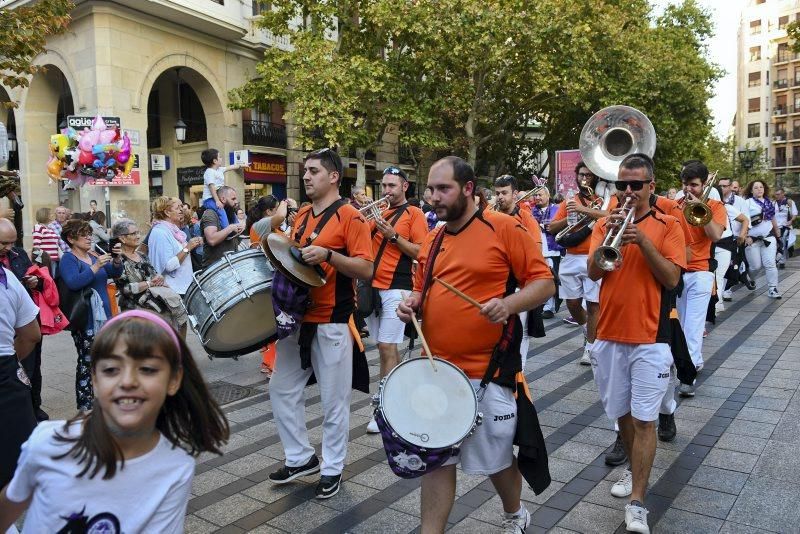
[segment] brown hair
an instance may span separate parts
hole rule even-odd
[[[152,357],[154,350],[159,351],[169,363],[172,374],[182,367],[183,377],[179,388],[175,395],[167,396],[158,416],[155,427],[175,446],[181,448],[194,457],[203,452],[222,453],[219,447],[226,442],[229,436],[229,425],[220,407],[212,397],[185,341],[173,330],[175,336],[179,341],[180,348],[176,347],[173,337],[160,326],[143,318],[133,317],[118,321],[101,330],[94,340],[91,352],[91,369],[94,376],[99,361],[111,355],[116,344],[122,340],[126,345],[126,354],[137,361]],[[84,414],[79,414],[65,423],[63,431],[67,432],[70,425],[79,422],[83,423],[80,436],[72,438],[56,434],[57,441],[73,443],[71,450],[53,459],[59,459],[70,456],[83,466],[77,477],[88,475],[93,479],[104,468],[103,479],[111,479],[116,473],[117,463],[121,462],[120,469],[124,468],[124,459],[120,448],[107,425],[100,404],[95,402],[92,410]]]
[[[770,189],[768,184],[764,181],[760,179],[754,179],[747,184],[744,190],[743,195],[744,198],[749,198],[753,197],[752,188],[755,183],[761,183],[764,189],[764,193],[763,198],[770,198]]]
[[[153,217],[158,220],[164,220],[168,219],[166,211],[172,203],[178,201],[178,199],[173,197],[162,196],[158,197],[153,201],[151,206]]]
[[[71,245],[73,241],[77,240],[78,237],[82,235],[92,234],[92,228],[86,221],[74,219],[67,220],[62,227],[61,234],[61,239],[65,242]]]
[[[35,216],[37,223],[44,224],[49,224],[51,216],[51,212],[50,208],[46,207],[42,207],[37,210]]]

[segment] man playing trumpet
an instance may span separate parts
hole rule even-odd
[[[625,510],[627,531],[649,533],[647,511],[643,503],[656,449],[655,422],[658,418],[660,405],[670,382],[670,369],[673,359],[670,348],[670,313],[673,297],[670,293],[678,286],[682,271],[686,266],[685,238],[680,223],[675,217],[663,214],[651,207],[650,196],[655,190],[653,160],[644,154],[631,154],[621,162],[616,186],[621,204],[629,197],[628,207],[634,212],[631,222],[623,228],[619,226],[628,214],[618,207],[609,217],[600,220],[593,229],[588,264],[588,275],[593,281],[603,280],[600,290],[600,309],[596,340],[591,355],[591,363],[601,400],[608,417],[618,422],[625,450],[630,460],[630,469],[612,489],[612,494],[619,496],[631,495]],[[618,252],[622,261],[610,272],[602,269],[595,254],[604,241],[607,231],[622,232]],[[625,492],[615,491],[617,486],[625,488]]]

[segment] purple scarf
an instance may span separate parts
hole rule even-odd
[[[775,213],[775,206],[772,202],[765,198],[760,200],[755,197],[751,197],[760,207],[762,210],[762,221],[770,221],[774,219]]]
[[[535,205],[532,208],[531,212],[534,217],[542,226],[547,222],[551,222],[554,216],[554,211],[557,211],[558,206],[554,204],[548,204],[546,208],[542,209]],[[543,230],[542,233],[546,237],[548,248],[551,251],[561,252],[563,249],[556,241],[554,236],[548,233]]]

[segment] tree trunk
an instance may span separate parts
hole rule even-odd
[[[366,149],[362,148],[356,148],[357,170],[356,183],[356,187],[360,187],[366,189],[366,180],[365,163]]]

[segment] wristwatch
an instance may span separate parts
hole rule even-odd
[[[396,232],[390,239],[389,237],[389,242],[393,244],[396,244],[399,236]]]
[[[189,254],[190,251],[189,251],[188,247],[184,247],[182,250],[183,253],[188,254]]]

